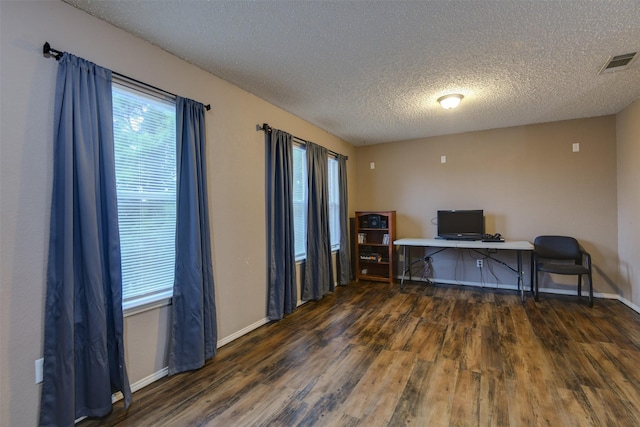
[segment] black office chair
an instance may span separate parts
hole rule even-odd
[[[592,276],[591,257],[589,253],[585,251],[575,238],[564,236],[547,236],[537,236],[534,242],[532,272],[535,276],[535,300],[539,301],[538,282],[538,272],[542,272],[553,273],[563,275],[578,275],[578,297],[581,298],[582,284],[582,276],[587,274],[589,285],[589,306],[593,307],[593,293]]]

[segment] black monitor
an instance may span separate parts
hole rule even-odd
[[[438,210],[437,217],[437,222],[438,238],[446,239],[467,240],[481,240],[485,230],[483,210]]]

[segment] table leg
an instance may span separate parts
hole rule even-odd
[[[517,253],[517,263],[518,269],[517,273],[518,279],[518,290],[520,291],[521,295],[521,301],[524,303],[525,300],[524,295],[523,270],[522,269],[522,255],[520,250],[518,250]]]
[[[538,300],[537,289],[535,289],[534,284],[534,276],[533,276],[535,269],[534,264],[534,260],[533,251],[531,251],[530,256],[530,286],[531,292],[534,297],[536,301]]]
[[[400,289],[401,291],[403,288],[404,280],[406,272],[407,254],[407,245],[403,245],[403,260],[402,267],[403,271],[401,280]]]

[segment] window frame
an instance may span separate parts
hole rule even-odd
[[[153,292],[130,296],[125,299],[125,290],[126,286],[125,280],[125,275],[123,271],[122,293],[123,297],[122,303],[122,307],[125,317],[159,307],[168,305],[172,303],[175,263],[175,259],[170,269],[174,272],[171,280],[167,279],[171,284],[158,289]],[[177,131],[175,127],[175,112],[176,99],[162,92],[151,89],[138,82],[133,82],[126,79],[114,76],[112,82],[112,94],[115,91],[123,91],[131,95],[160,104],[164,104],[165,109],[173,104],[174,118],[173,116],[174,127],[174,132],[172,140],[177,154],[177,148],[175,148],[175,143],[177,136]],[[115,124],[115,101],[112,107],[114,110],[114,157],[117,163],[117,154],[116,156],[117,145],[115,142],[116,133]],[[174,232],[172,250],[175,255],[175,228],[176,224],[175,221],[173,227]],[[119,209],[118,216],[118,222],[121,235],[122,231]],[[177,187],[176,189],[174,203],[177,203]],[[122,258],[122,237],[120,246]],[[175,172],[177,175],[177,165],[175,165]],[[116,178],[118,168],[116,163]],[[121,258],[121,264],[125,260]]]

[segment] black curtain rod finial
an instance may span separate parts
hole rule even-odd
[[[51,48],[50,44],[46,41],[43,46],[43,56],[47,58],[53,57],[57,60],[58,60],[62,57],[63,53],[55,49]]]

